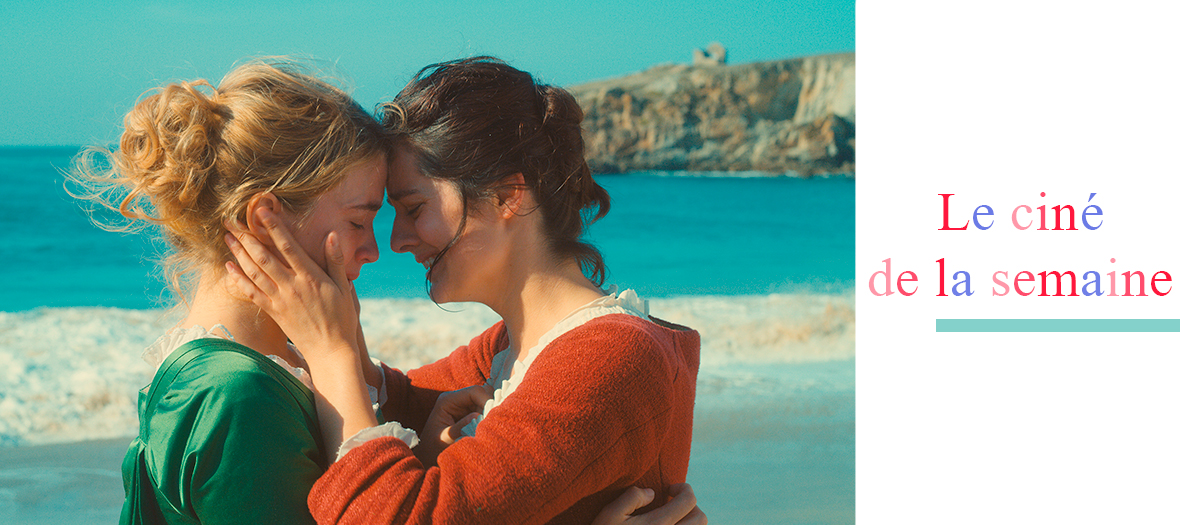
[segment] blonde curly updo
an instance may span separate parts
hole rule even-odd
[[[124,118],[124,129],[117,151],[101,147],[86,148],[74,161],[69,180],[83,189],[72,194],[130,219],[122,224],[99,224],[109,230],[128,231],[150,224],[158,225],[172,251],[163,264],[172,290],[186,296],[187,277],[197,269],[213,268],[221,272],[231,255],[223,241],[225,220],[244,220],[249,198],[263,192],[273,192],[288,212],[304,215],[319,196],[338,185],[349,168],[388,152],[389,143],[381,126],[343,91],[313,75],[296,63],[264,58],[241,65],[224,77],[216,89],[204,80],[167,84],[140,101]]]

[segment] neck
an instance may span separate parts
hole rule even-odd
[[[511,346],[519,352],[518,357],[523,358],[542,336],[573,311],[602,296],[602,291],[585,277],[576,261],[568,261],[560,265],[518,269],[517,278],[509,280],[510,288],[496,305],[488,305],[503,318],[509,334]]]
[[[265,355],[276,355],[295,366],[302,366],[302,360],[287,348],[285,333],[273,320],[247,299],[231,291],[233,287],[227,283],[223,272],[205,271],[201,276],[187,316],[181,323],[180,327],[187,328],[198,324],[211,331],[216,324],[222,324],[233,337],[235,341]]]

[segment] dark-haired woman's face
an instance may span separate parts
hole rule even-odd
[[[450,181],[430,178],[422,174],[412,153],[402,148],[396,152],[390,169],[387,187],[388,197],[397,212],[390,239],[393,252],[413,254],[417,262],[430,272],[432,298],[439,303],[466,301],[487,303],[495,297],[497,284],[503,281],[496,278],[508,264],[507,240],[500,221],[483,206],[472,205],[468,211],[462,234],[456,240],[456,234],[464,220],[464,205],[459,189]]]

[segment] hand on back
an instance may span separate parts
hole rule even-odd
[[[592,525],[707,525],[707,518],[696,504],[696,499],[690,484],[682,483],[670,487],[669,492],[674,498],[662,506],[643,514],[633,515],[635,511],[651,503],[654,498],[654,491],[632,486],[617,499],[602,510]]]

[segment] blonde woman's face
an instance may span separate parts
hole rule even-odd
[[[328,233],[335,232],[341,245],[345,260],[345,269],[349,280],[354,280],[359,276],[361,267],[378,259],[378,249],[373,230],[373,222],[384,201],[384,190],[387,176],[386,157],[382,155],[356,165],[346,171],[341,183],[317,199],[302,227],[295,231],[295,237],[313,260],[326,270],[325,243]]]

